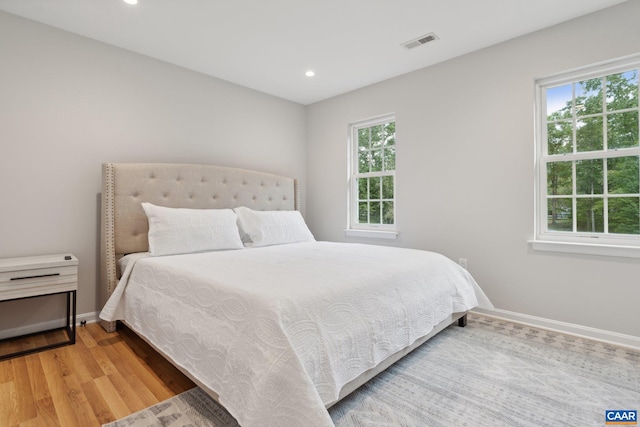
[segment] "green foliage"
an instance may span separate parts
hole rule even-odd
[[[623,157],[611,158],[607,160],[608,186],[608,192],[611,194],[631,194],[640,192],[639,158],[636,156]]]
[[[556,121],[548,123],[547,127],[548,153],[551,155],[568,153],[572,152],[573,142],[572,121]]]
[[[576,190],[577,194],[603,194],[603,159],[596,159],[594,160],[584,160],[575,162],[576,170]]]
[[[610,198],[609,201],[608,211],[609,219],[609,233],[632,234],[640,234],[640,221],[637,219],[640,211],[640,197],[622,197],[620,198]]]
[[[577,231],[582,232],[599,233],[604,232],[604,225],[603,202],[603,198],[579,198],[577,201]]]
[[[608,111],[615,111],[624,109],[633,108],[638,106],[638,70],[631,70],[627,72],[606,76],[607,86],[607,95],[606,99]]]
[[[593,117],[583,118],[576,121],[576,144],[578,152],[598,151],[603,149],[603,118],[599,116],[597,117]]]
[[[552,195],[571,195],[573,191],[572,182],[572,162],[566,162],[553,162],[547,164],[547,194]]]
[[[629,112],[625,112],[607,115],[607,143],[609,149],[613,149],[626,148],[638,146],[638,114],[635,110]]]

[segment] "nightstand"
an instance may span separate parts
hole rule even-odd
[[[15,337],[4,338],[0,342],[4,342],[34,335],[64,330],[69,340],[40,346],[7,354],[0,355],[0,360],[75,343],[76,337],[76,303],[78,259],[70,254],[57,254],[53,255],[0,259],[0,302],[62,294],[66,294],[66,326]]]

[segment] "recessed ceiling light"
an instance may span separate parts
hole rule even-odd
[[[122,0],[126,3],[131,5],[135,5],[138,4],[138,0]]]
[[[305,72],[305,76],[310,77],[311,77],[315,76],[315,72],[311,70],[309,70]]]

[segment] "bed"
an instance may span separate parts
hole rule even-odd
[[[467,311],[477,305],[491,306],[469,273],[442,255],[433,252],[369,245],[316,242],[299,214],[300,198],[297,182],[291,178],[254,171],[208,165],[108,163],[103,165],[101,264],[102,327],[114,332],[117,319],[127,325],[208,393],[223,404],[243,427],[266,426],[333,426],[327,408],[452,323],[465,326]],[[172,246],[177,237],[158,233],[158,220],[184,214],[202,216],[205,212],[217,215],[214,234],[224,234],[236,224],[223,245],[205,248],[196,245],[198,238],[188,239],[188,248]],[[162,251],[167,242],[171,250]]]

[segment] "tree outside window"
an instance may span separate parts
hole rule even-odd
[[[596,237],[623,236],[637,241],[640,234],[640,171],[638,84],[639,74],[638,64],[619,71],[582,79],[565,78],[563,82],[539,83],[542,102],[540,110],[543,139],[539,141],[539,164],[542,170],[540,188],[545,191],[540,198],[546,214],[540,232],[561,235],[584,235]]]

